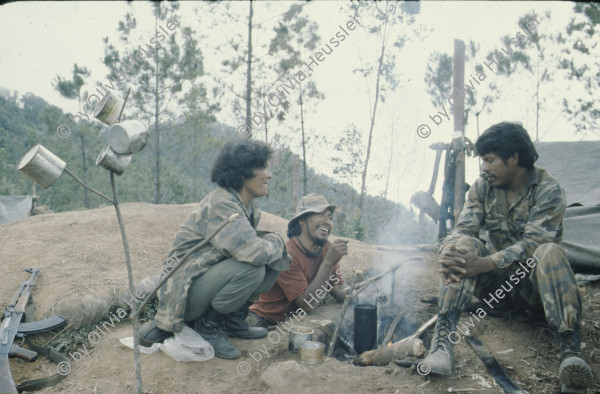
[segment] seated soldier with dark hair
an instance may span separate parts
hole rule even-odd
[[[290,270],[282,272],[272,288],[264,294],[260,294],[260,299],[249,308],[251,312],[248,321],[250,325],[266,327],[282,322],[293,314],[302,317],[313,309],[324,299],[327,294],[331,294],[338,302],[343,301],[346,295],[343,286],[343,277],[338,263],[343,256],[347,254],[347,243],[339,239],[333,242],[328,242],[328,238],[333,229],[333,212],[337,206],[329,204],[325,198],[315,193],[311,193],[301,199],[298,205],[295,216],[289,221],[287,235],[289,239],[286,244],[287,250],[292,259]]]
[[[582,301],[576,280],[564,251],[560,246],[563,235],[563,216],[566,206],[565,193],[560,184],[546,171],[533,165],[538,155],[528,133],[520,124],[505,122],[491,126],[479,137],[475,144],[477,153],[482,159],[482,174],[469,190],[466,204],[453,231],[442,243],[440,260],[442,277],[435,334],[431,344],[431,354],[422,362],[433,374],[450,375],[452,371],[453,343],[460,314],[471,305],[472,296],[479,298],[492,310],[506,306],[518,306],[543,310],[548,324],[558,337],[560,344],[560,359],[559,378],[562,392],[583,392],[592,382],[592,371],[582,357],[580,346],[580,331],[582,316]],[[480,229],[486,229],[489,239],[485,245],[479,238]],[[484,307],[476,309],[477,318],[486,317],[487,313]]]
[[[171,258],[179,259],[189,250],[201,242],[234,214],[238,214],[237,218],[227,225],[205,246],[194,252],[158,292],[159,301],[157,313],[153,321],[147,323],[140,329],[140,342],[144,347],[162,341],[182,329],[184,324],[188,324],[213,346],[217,357],[232,359],[240,357],[242,353],[225,339],[224,335],[249,339],[265,337],[268,332],[263,328],[249,327],[245,320],[250,304],[249,299],[267,291],[273,284],[281,271],[290,267],[290,261],[282,238],[274,232],[259,236],[256,231],[261,211],[253,205],[253,200],[266,195],[271,174],[267,165],[273,150],[264,143],[248,139],[236,139],[226,143],[216,157],[211,172],[211,180],[219,186],[204,198],[179,228],[168,254]]]

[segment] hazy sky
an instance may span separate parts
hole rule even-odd
[[[428,117],[442,110],[433,106],[427,93],[424,75],[429,55],[436,50],[453,55],[453,39],[471,40],[481,45],[481,49],[472,62],[465,64],[465,82],[470,79],[476,65],[482,63],[488,51],[501,45],[501,36],[513,36],[519,31],[518,18],[533,10],[542,16],[539,31],[560,32],[572,16],[573,2],[494,2],[424,1],[412,27],[397,27],[396,34],[407,33],[409,41],[397,54],[396,76],[400,86],[379,106],[369,173],[368,192],[378,196],[384,191],[391,154],[392,169],[388,183],[388,198],[407,204],[412,194],[429,187],[435,154],[428,145],[440,141],[449,142],[453,131],[452,118],[436,126]],[[76,101],[64,99],[51,87],[56,75],[70,78],[74,62],[93,71],[86,88],[94,88],[97,82],[105,82],[107,71],[101,61],[104,51],[103,37],[107,38],[120,49],[128,48],[118,40],[117,25],[127,12],[132,12],[146,37],[152,37],[154,23],[150,3],[100,2],[18,2],[0,6],[0,86],[23,94],[30,91],[66,111],[77,112]],[[333,145],[351,123],[362,130],[365,146],[374,84],[352,71],[363,63],[372,63],[377,57],[377,41],[360,25],[315,70],[311,77],[326,98],[311,108],[305,113],[307,133],[320,141],[311,146],[307,164],[330,176],[334,166],[330,159]],[[507,78],[490,73],[477,89],[485,90],[491,81],[501,86],[502,98],[488,107],[491,112],[480,115],[480,130],[502,120],[520,121],[535,136],[535,103],[531,95],[532,77],[523,73]],[[211,37],[208,42],[200,42],[207,72],[220,72],[220,60],[232,54],[230,49],[216,50],[220,40],[246,35],[247,2],[231,2],[231,18],[220,21],[217,28],[208,28],[207,18],[214,17],[197,11],[199,4],[182,1],[179,13],[183,24]],[[559,110],[560,98],[555,92],[565,87],[557,83],[542,92],[545,99],[543,115],[540,119],[540,140],[547,141],[594,139],[598,137],[576,134]],[[324,45],[353,16],[347,11],[341,11],[341,1],[313,1],[305,7],[308,14],[319,26],[319,34]],[[273,28],[292,2],[255,2],[254,21],[267,31],[257,30],[255,40],[257,59],[268,63],[261,45],[267,45]],[[291,115],[284,124],[269,123],[270,133],[277,132],[293,151],[300,153],[299,124]],[[234,127],[243,119],[243,113],[236,113],[230,105],[225,105],[217,119]],[[477,158],[468,161],[467,181],[471,183],[477,175]],[[431,134],[427,139],[417,136],[416,129],[422,122],[431,125]],[[467,137],[476,140],[475,118],[471,115],[466,130]],[[368,9],[356,17],[357,22],[369,20]],[[245,65],[235,77],[243,81]],[[242,93],[245,85],[239,84],[237,91]],[[278,79],[278,75],[272,75],[272,84]],[[441,184],[437,185],[438,202]],[[544,15],[546,11],[552,12],[549,18]]]

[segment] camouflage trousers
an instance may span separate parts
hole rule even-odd
[[[273,285],[279,276],[279,272],[267,266],[255,266],[251,264],[239,261],[231,257],[212,266],[204,273],[194,280],[189,290],[185,315],[185,322],[193,321],[199,318],[211,307],[220,314],[227,314],[237,311],[250,299],[268,291]]]
[[[558,244],[548,243],[539,246],[527,262],[516,262],[507,268],[486,273],[446,285],[441,281],[439,300],[439,312],[444,313],[454,307],[462,312],[471,306],[474,296],[485,303],[484,310],[501,309],[508,306],[533,309],[543,308],[546,319],[551,327],[560,332],[572,329],[575,323],[579,324],[582,316],[582,301],[575,278],[563,249]],[[473,252],[480,256],[486,256],[490,254],[481,240],[464,235],[456,241],[456,246]]]

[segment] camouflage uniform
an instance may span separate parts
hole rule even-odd
[[[157,313],[154,320],[159,328],[167,331],[178,332],[183,328],[189,290],[192,283],[213,266],[229,258],[255,266],[257,270],[265,271],[267,267],[280,272],[289,268],[291,262],[281,237],[274,233],[267,233],[259,236],[256,231],[260,216],[260,210],[251,203],[245,208],[237,192],[218,187],[202,200],[199,205],[186,219],[179,229],[168,254],[170,258],[180,259],[188,250],[201,242],[233,214],[237,213],[238,217],[220,231],[206,246],[191,254],[187,260],[158,292],[159,303]]]
[[[490,256],[497,268],[493,271],[446,285],[441,281],[439,304],[439,312],[444,313],[454,307],[463,312],[469,306],[473,295],[485,302],[490,309],[510,303],[514,306],[519,302],[524,306],[542,306],[550,326],[561,332],[572,329],[574,324],[581,321],[582,302],[574,275],[563,250],[560,246],[563,234],[563,216],[566,206],[565,193],[559,183],[545,170],[535,167],[526,185],[509,206],[505,188],[495,188],[483,178],[478,178],[468,192],[468,198],[455,229],[443,242],[440,248],[442,254],[452,244],[474,252],[480,256]],[[481,228],[486,229],[489,240],[485,245],[478,237]]]

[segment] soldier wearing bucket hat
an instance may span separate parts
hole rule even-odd
[[[337,205],[330,204],[322,195],[312,193],[303,197],[298,204],[294,217],[289,221],[287,234],[289,239],[286,244],[287,250],[292,259],[291,267],[287,271],[283,271],[273,286],[267,293],[261,294],[259,300],[250,307],[251,312],[248,321],[251,326],[257,326],[268,327],[284,320],[292,315],[301,317],[312,310],[324,299],[327,294],[331,294],[338,302],[343,301],[346,295],[343,286],[344,282],[339,265],[341,258],[347,254],[347,242],[339,239],[332,242],[328,239],[333,229],[333,214]]]

